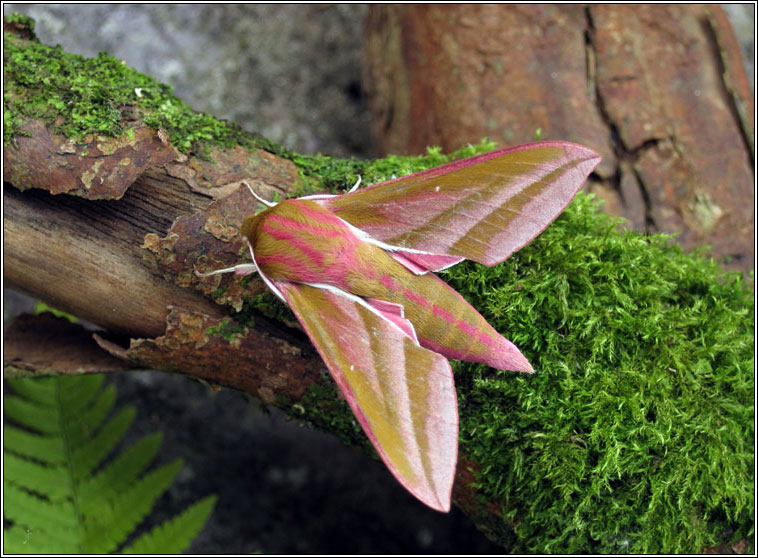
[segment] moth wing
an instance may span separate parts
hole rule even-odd
[[[456,263],[461,258],[470,259],[487,265],[495,265],[528,243],[547,227],[565,208],[600,160],[599,155],[586,147],[566,142],[541,142],[492,152],[375,185],[350,193],[316,200],[322,205],[375,240],[411,254],[416,253],[446,257],[442,267]],[[423,262],[415,262],[429,269],[442,268],[433,261],[427,265]]]
[[[321,356],[356,417],[381,458],[402,485],[427,505],[441,511],[448,511],[457,457],[458,423],[456,395],[450,365],[443,356],[423,348],[401,328],[361,299],[338,290],[293,283],[275,282]]]

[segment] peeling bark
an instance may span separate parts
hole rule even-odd
[[[17,148],[5,149],[4,180],[15,185],[20,189],[37,188],[46,190],[52,194],[66,193],[89,199],[119,199],[140,174],[149,168],[161,165],[182,157],[170,144],[165,132],[139,124],[129,129],[129,133],[117,138],[90,135],[79,142],[50,132],[42,120],[29,120],[21,128],[28,136],[20,135],[15,138]]]
[[[200,312],[215,318],[222,318],[227,312],[200,293],[210,294],[222,282],[232,285],[218,302],[224,305],[233,295],[239,309],[242,297],[238,278],[218,277],[201,280],[194,275],[195,263],[212,267],[226,266],[245,255],[244,244],[237,232],[244,216],[255,210],[252,198],[239,181],[225,184],[218,178],[214,184],[201,186],[194,182],[198,169],[209,164],[185,157],[182,163],[172,159],[170,174],[165,165],[147,169],[117,200],[91,201],[64,195],[54,196],[36,189],[28,190],[28,185],[7,182],[4,190],[5,276],[8,286],[48,301],[51,305],[92,322],[108,330],[138,337],[154,337],[165,332],[168,306],[174,306]],[[294,185],[296,173],[291,163],[266,154],[253,154],[240,172],[238,165],[227,162],[239,160],[239,150],[233,150],[225,160],[230,167],[220,166],[219,176],[234,177],[241,172],[263,191],[282,191]],[[109,168],[109,159],[121,157],[117,152],[104,157],[100,170]],[[51,177],[57,166],[67,166],[66,162],[50,158]],[[17,181],[28,175],[9,172]],[[43,144],[51,134],[46,131],[41,134]],[[203,181],[207,182],[212,175],[204,172]],[[191,285],[201,292],[186,289]]]
[[[167,183],[165,173],[156,171],[145,174],[119,201],[89,201],[65,195],[52,196],[39,190],[20,191],[6,183],[4,190],[4,269],[6,286],[44,300],[53,306],[110,330],[139,337],[161,335],[165,329],[166,307],[170,305],[196,309],[217,317],[225,315],[223,309],[200,295],[165,281],[159,272],[149,266],[140,247],[147,232],[160,231],[171,223],[171,212],[188,210],[206,198],[173,195],[169,186],[180,187],[178,183]]]
[[[30,374],[77,374],[127,371],[130,367],[129,363],[103,352],[97,345],[90,332],[64,318],[58,318],[48,312],[38,316],[24,314],[17,316],[4,333],[4,364],[6,376],[22,376]]]
[[[325,376],[326,370],[319,356],[302,336],[293,335],[280,325],[261,317],[256,318],[255,328],[241,328],[239,332],[225,335],[218,333],[221,328],[233,325],[233,321],[227,318],[221,320],[212,318],[203,313],[171,308],[165,335],[152,339],[132,340],[129,348],[125,350],[98,337],[98,344],[109,353],[145,367],[176,371],[217,384],[235,388],[258,397],[267,404],[283,407],[301,399],[309,386],[322,380]],[[277,403],[277,398],[283,398],[287,404]]]
[[[604,157],[587,187],[604,201],[608,212],[626,217],[634,228],[649,233],[677,233],[684,248],[711,245],[715,257],[734,269],[746,271],[754,268],[753,103],[736,40],[721,7],[710,5],[593,5],[390,5],[370,7],[367,25],[365,77],[368,102],[375,116],[375,134],[384,152],[420,152],[428,145],[440,145],[448,151],[487,136],[507,146],[533,141],[539,128],[542,139],[577,141],[594,149]]]

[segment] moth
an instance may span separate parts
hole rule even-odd
[[[291,308],[335,380],[362,428],[386,466],[406,489],[434,510],[449,511],[457,459],[458,429],[457,399],[449,359],[480,362],[501,370],[533,372],[532,366],[515,345],[498,333],[464,298],[434,274],[467,259],[492,267],[531,241],[563,211],[601,158],[589,148],[566,142],[539,142],[484,154],[339,195],[313,195],[272,204],[255,196],[268,208],[244,219],[240,232],[249,245],[252,262],[204,274],[257,272],[266,285]]]

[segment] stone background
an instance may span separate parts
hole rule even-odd
[[[466,553],[499,553],[503,550],[487,542],[457,509],[446,515],[433,512],[410,497],[394,480],[382,465],[346,447],[332,437],[286,421],[281,413],[263,410],[258,402],[230,390],[215,391],[182,377],[156,372],[141,372],[116,377],[120,404],[135,404],[139,413],[131,437],[161,429],[165,435],[160,461],[183,457],[187,463],[170,493],[159,502],[154,516],[164,518],[197,499],[213,492],[221,497],[207,527],[189,550],[194,553]],[[90,57],[105,50],[131,66],[173,86],[176,94],[196,109],[240,124],[296,151],[368,158],[376,155],[369,132],[370,115],[361,100],[361,44],[366,5],[97,5],[13,4],[4,4],[4,13],[22,12],[36,19],[36,33],[42,42]],[[725,6],[741,41],[749,78],[754,76],[754,6],[744,4]],[[12,292],[4,293],[4,319],[32,306],[32,301]]]

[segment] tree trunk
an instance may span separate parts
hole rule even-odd
[[[710,244],[715,257],[734,269],[748,271],[754,267],[753,116],[752,96],[732,29],[720,6],[690,5],[382,5],[369,8],[364,76],[380,149],[390,153],[419,153],[431,144],[449,151],[487,136],[507,146],[534,141],[537,130],[541,138],[576,141],[594,149],[604,157],[588,187],[604,200],[607,212],[626,217],[637,230],[676,233],[685,249]]]

